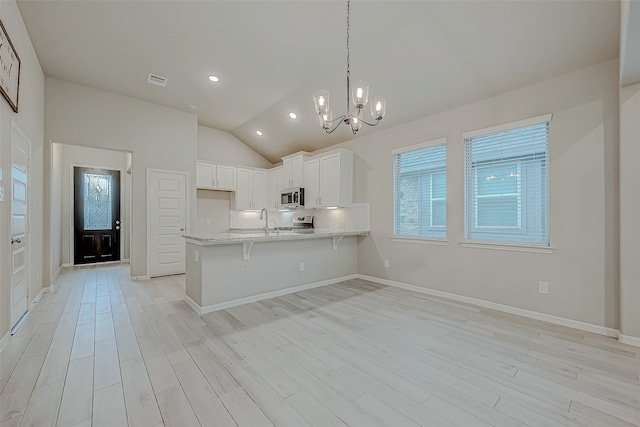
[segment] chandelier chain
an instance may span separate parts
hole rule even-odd
[[[349,113],[350,105],[350,0],[347,0],[347,29],[346,33],[347,57],[347,83],[346,81],[347,87],[347,114]]]

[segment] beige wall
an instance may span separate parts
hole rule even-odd
[[[147,168],[153,168],[188,172],[191,181],[195,179],[195,168],[197,148],[197,119],[196,115],[123,96],[47,77],[45,96],[45,139],[52,142],[87,147],[132,152],[132,170],[131,275],[137,277],[146,276],[147,242],[146,183]],[[196,197],[195,186],[190,182],[188,186],[187,203],[193,203]],[[195,209],[190,209],[187,230],[195,223]],[[51,144],[47,144],[47,149],[50,153]],[[52,163],[49,156],[48,167]]]
[[[273,165],[266,159],[233,135],[227,132],[203,126],[198,126],[197,136],[198,140],[197,153],[198,159],[211,161],[214,162],[262,168],[271,168]]]
[[[31,161],[29,194],[30,224],[30,263],[29,272],[30,280],[29,295],[31,300],[38,295],[47,279],[43,279],[43,232],[43,144],[44,122],[44,76],[16,4],[13,0],[0,1],[0,17],[13,44],[21,60],[18,113],[14,113],[8,103],[0,95],[0,166],[3,171],[3,178],[0,184],[5,190],[5,201],[0,203],[0,340],[10,329],[10,300],[11,296],[10,275],[10,227],[11,207],[9,202],[11,190],[11,124],[13,120],[31,142]]]
[[[638,174],[638,159],[640,159],[640,83],[620,89],[620,260],[621,282],[621,333],[625,335],[640,339],[640,227],[637,222],[640,217],[640,178]]]
[[[359,272],[364,274],[613,328],[618,328],[618,206],[617,202],[618,150],[618,62],[611,61],[546,81],[371,135],[363,128],[362,136],[342,146],[356,150],[354,194],[355,202],[371,202],[371,235],[361,240],[359,247]],[[550,226],[551,245],[557,249],[551,254],[543,254],[471,248],[463,248],[460,244],[464,237],[463,132],[511,122],[553,112],[550,128]],[[392,149],[428,141],[447,136],[447,246],[395,242],[390,240],[392,233]],[[538,294],[538,281],[550,282],[550,295]],[[384,259],[390,259],[390,268],[384,268]]]

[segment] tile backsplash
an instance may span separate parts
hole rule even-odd
[[[294,216],[310,215],[314,215],[314,227],[318,229],[370,230],[370,207],[369,203],[357,203],[348,208],[328,209],[303,209],[288,211],[283,211],[269,210],[269,220],[274,219],[278,226],[285,227],[291,227]],[[259,219],[260,215],[260,211],[238,211],[232,210],[230,213],[230,228],[258,228],[264,226],[264,220]],[[269,227],[274,227],[272,222]]]

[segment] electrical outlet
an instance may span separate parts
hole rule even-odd
[[[4,187],[0,186],[0,202],[4,201]]]
[[[539,286],[539,293],[542,294],[549,294],[549,283],[540,281],[538,284]]]
[[[389,259],[385,259],[384,262],[385,268],[389,268],[390,267],[390,263]]]
[[[206,218],[206,222],[207,224],[211,224],[211,218]]]
[[[197,250],[195,250],[194,253],[195,262],[198,262],[199,260],[199,251]]]
[[[300,263],[299,269],[300,267],[300,272],[304,272],[305,270],[305,265],[304,263]]]

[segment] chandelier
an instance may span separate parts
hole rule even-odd
[[[379,96],[374,97],[371,103],[371,114],[376,123],[368,123],[362,119],[362,111],[368,101],[368,96],[369,88],[367,82],[359,81],[350,86],[349,26],[350,18],[350,0],[347,0],[347,25],[346,29],[347,65],[346,74],[347,96],[347,106],[346,113],[333,120],[333,111],[330,107],[329,102],[329,92],[325,90],[319,90],[313,95],[316,112],[318,114],[320,123],[326,133],[333,133],[341,123],[345,123],[350,127],[353,134],[357,133],[363,123],[369,126],[375,126],[381,121],[385,114],[386,106],[386,101],[385,97]],[[356,109],[355,115],[350,111],[352,101]]]

